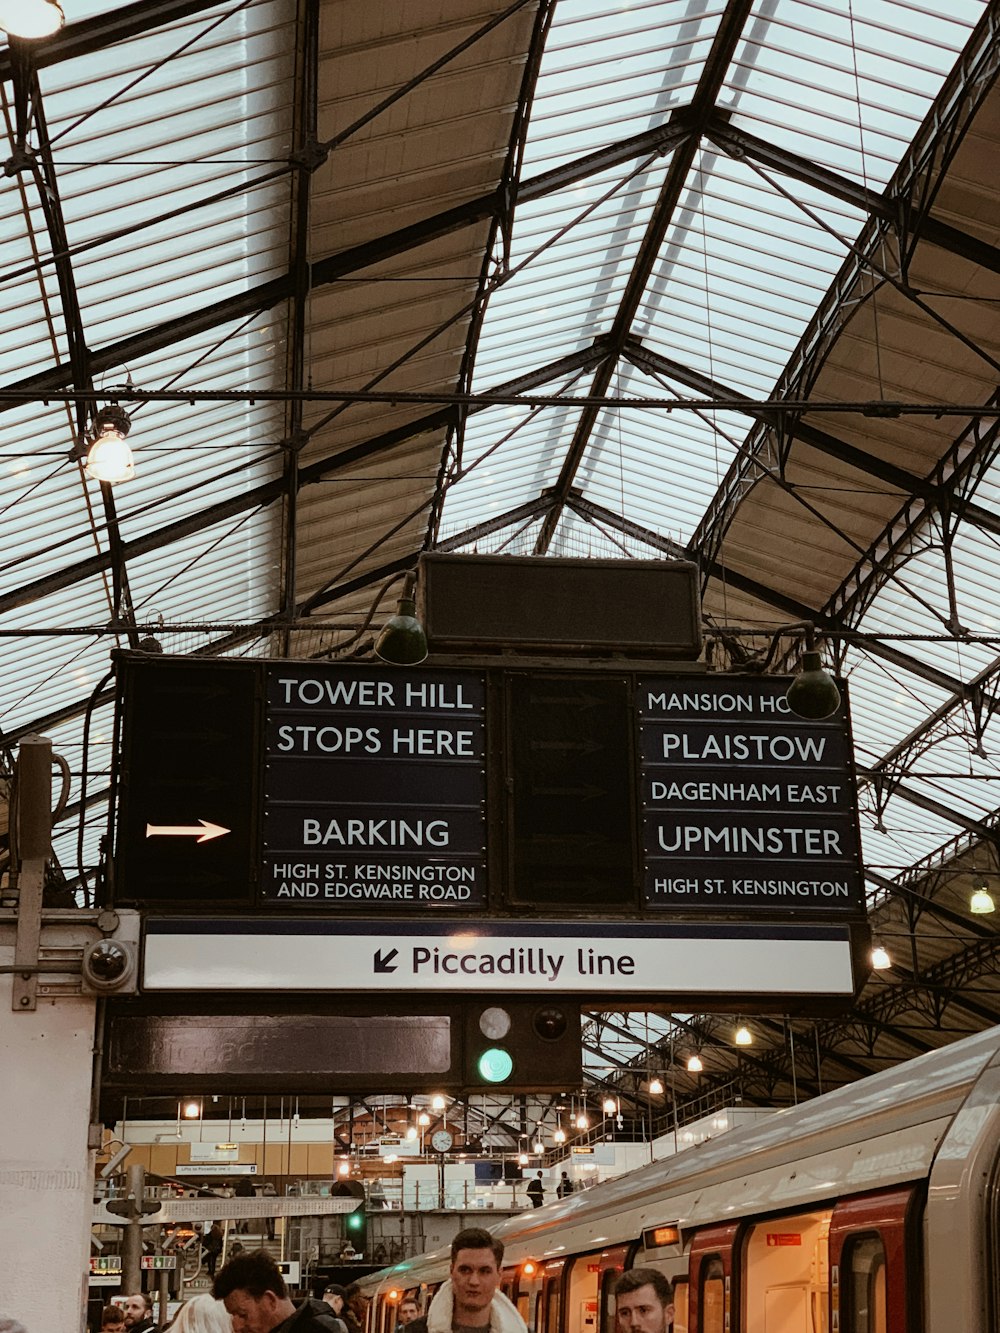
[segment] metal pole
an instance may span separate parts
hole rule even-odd
[[[145,1174],[143,1165],[132,1165],[127,1168],[127,1195],[133,1202],[133,1215],[125,1226],[122,1242],[122,1289],[124,1295],[133,1294],[141,1290],[142,1218],[141,1207],[144,1195],[144,1180]]]
[[[169,1297],[169,1282],[170,1274],[169,1270],[163,1269],[158,1274],[157,1322],[161,1328],[167,1323],[167,1309]]]

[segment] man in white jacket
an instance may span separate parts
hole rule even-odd
[[[450,1276],[434,1296],[425,1318],[416,1320],[408,1325],[407,1333],[482,1333],[487,1329],[492,1333],[527,1333],[526,1325],[514,1305],[498,1288],[504,1248],[502,1243],[483,1228],[469,1228],[459,1233],[452,1242]]]

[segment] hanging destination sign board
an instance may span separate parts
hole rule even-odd
[[[643,678],[637,682],[636,700],[640,729],[645,904],[654,907],[795,910],[802,908],[857,912],[864,907],[846,702],[831,718],[819,723],[796,717],[785,702],[788,678],[704,676]]]
[[[480,906],[486,902],[485,863],[484,680],[479,674],[426,670],[405,672],[284,662],[267,668],[266,691],[263,851],[260,897],[266,902],[333,908]]]

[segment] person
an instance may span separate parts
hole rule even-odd
[[[407,1333],[454,1333],[458,1330],[490,1329],[490,1333],[527,1333],[526,1324],[511,1301],[499,1290],[500,1272],[504,1250],[502,1242],[482,1228],[468,1228],[458,1233],[452,1241],[450,1275],[435,1295],[425,1316],[414,1319],[407,1327]]]
[[[237,1179],[234,1191],[234,1198],[255,1198],[254,1184],[250,1176],[241,1176]],[[240,1218],[237,1223],[237,1233],[244,1234],[249,1232],[250,1227],[249,1218]]]
[[[674,1313],[673,1287],[669,1279],[660,1271],[651,1267],[637,1267],[626,1270],[618,1278],[614,1286],[616,1333],[665,1333],[673,1327]]]
[[[414,1296],[404,1296],[399,1304],[396,1329],[396,1333],[405,1328],[420,1317],[419,1304]]]
[[[289,1297],[286,1285],[276,1263],[265,1249],[242,1254],[225,1264],[215,1278],[211,1294],[218,1300],[222,1300],[232,1320],[232,1333],[338,1333],[339,1322],[330,1307],[322,1301],[308,1298],[297,1307]]]
[[[566,1171],[562,1171],[561,1176],[556,1189],[557,1198],[563,1198],[572,1193],[574,1189],[574,1184]]]
[[[353,1282],[344,1288],[345,1306],[341,1313],[341,1317],[347,1325],[349,1333],[361,1333],[367,1322],[367,1309],[368,1301],[357,1282]]]
[[[264,1222],[267,1240],[272,1241],[275,1239],[275,1217],[271,1216],[264,1219]],[[266,1181],[263,1186],[261,1193],[261,1197],[276,1197],[277,1193],[275,1185],[270,1181]]]
[[[124,1333],[125,1326],[123,1309],[117,1305],[108,1305],[103,1308],[101,1315],[101,1333]]]
[[[192,1298],[185,1302],[175,1316],[169,1326],[170,1333],[232,1333],[232,1322],[223,1304],[208,1293],[203,1293]]]
[[[139,1292],[126,1296],[123,1306],[126,1333],[155,1333],[157,1326],[152,1314],[152,1296],[146,1292]]]
[[[544,1201],[544,1186],[542,1182],[543,1172],[538,1170],[536,1177],[532,1178],[527,1187],[527,1195],[534,1208],[538,1208],[542,1206]]]
[[[202,1249],[205,1256],[207,1273],[209,1277],[214,1277],[219,1257],[224,1247],[225,1239],[223,1227],[220,1221],[214,1221],[208,1233],[202,1241]]]
[[[0,1314],[0,1333],[28,1333],[24,1325],[11,1317]]]
[[[342,1333],[355,1333],[348,1321],[349,1316],[353,1322],[353,1317],[347,1309],[346,1302],[346,1292],[343,1286],[332,1284],[323,1289],[322,1300],[332,1309]]]

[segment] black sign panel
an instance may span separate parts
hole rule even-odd
[[[262,899],[280,906],[420,908],[481,906],[486,902],[485,863],[484,681],[480,675],[426,670],[407,672],[281,662],[267,669],[264,796],[265,803]]]
[[[787,678],[701,677],[645,678],[638,682],[646,904],[654,907],[758,910],[762,908],[863,911],[863,898],[846,702],[831,719],[815,723],[794,716],[785,701]]]

